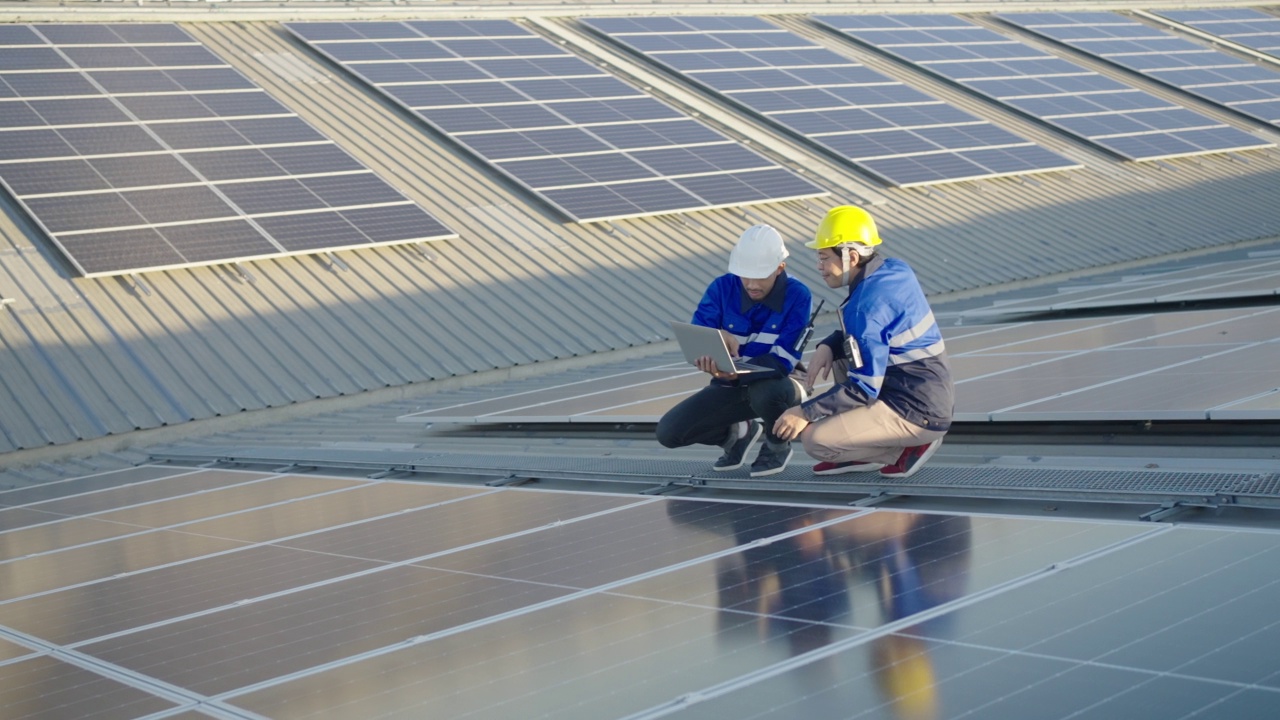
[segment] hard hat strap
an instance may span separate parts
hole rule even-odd
[[[848,286],[850,282],[850,249],[848,244],[843,244],[838,247],[840,247],[842,262],[842,286]]]

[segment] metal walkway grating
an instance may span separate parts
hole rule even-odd
[[[933,464],[907,479],[884,478],[875,474],[814,477],[806,464],[793,465],[782,473],[763,479],[751,479],[746,469],[728,473],[710,472],[706,461],[605,456],[578,457],[377,450],[310,448],[235,448],[211,446],[174,446],[153,451],[154,460],[191,464],[215,463],[312,467],[378,472],[481,475],[500,480],[530,478],[643,483],[653,486],[699,486],[767,490],[805,490],[862,494],[941,495],[1014,499],[1045,498],[1091,502],[1138,502],[1216,504],[1243,504],[1280,508],[1280,474],[1170,471],[1038,468],[1000,468]]]

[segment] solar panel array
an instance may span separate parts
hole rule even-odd
[[[1280,397],[1273,368],[1280,364],[1279,308],[1269,307],[1013,322],[987,325],[967,323],[943,329],[956,386],[956,420],[967,422],[1207,420],[1280,418]],[[706,385],[708,377],[672,355],[665,364],[603,366],[594,377],[556,384],[544,381],[538,388],[428,409],[398,418],[405,423],[655,423],[671,408]],[[1230,293],[1234,285],[1257,280],[1275,287],[1274,261],[1270,262],[1272,273],[1242,274],[1241,268],[1226,269],[1222,284],[1214,289],[1172,273],[1164,279],[1167,292]],[[1064,292],[1065,307],[1096,307],[1121,290],[1113,293],[1098,287],[1096,305]],[[1151,283],[1125,282],[1138,295],[1154,293]],[[1007,312],[1041,309],[1010,304]],[[820,384],[815,391],[821,393],[830,384]]]
[[[1073,168],[1080,165],[981,119],[756,17],[646,17],[642,18],[584,18],[581,22],[841,157],[891,185],[906,186]]]
[[[1280,534],[1264,529],[830,507],[505,487],[288,473],[146,466],[0,493],[0,704],[7,720],[26,718],[613,718],[845,718],[854,713],[903,718],[1024,718],[1029,706],[1044,720],[1090,716],[1271,718],[1280,695],[1275,616]],[[687,472],[701,463],[670,463]]]
[[[958,17],[946,15],[817,16],[813,19],[850,37],[873,46],[1131,160],[1150,160],[1189,155],[1267,147],[1272,143],[1122,83]]]
[[[1249,8],[1219,8],[1198,10],[1158,10],[1153,13],[1166,18],[1231,41],[1280,59],[1280,17]]]
[[[454,233],[173,24],[61,25],[13,25],[0,28],[0,180],[84,276],[96,276],[444,238]]]
[[[1267,123],[1280,125],[1280,71],[1261,66],[1114,13],[1102,12],[1075,13],[1025,13],[996,15],[1001,19],[1105,59],[1118,65]]]
[[[1137,273],[1125,273],[1103,281],[1094,281],[1058,287],[1056,292],[1000,301],[992,305],[960,311],[955,315],[969,317],[1056,312],[1094,308],[1111,308],[1142,305],[1175,304],[1245,298],[1254,298],[1263,302],[1280,293],[1280,258],[1260,253],[1248,259],[1213,262],[1198,261],[1193,267]]]
[[[310,45],[395,100],[576,221],[583,222],[822,196],[828,192],[694,119],[509,20],[348,23],[289,23],[285,26]]]

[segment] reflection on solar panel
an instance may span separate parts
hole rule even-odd
[[[1023,313],[1041,313],[1083,309],[1176,303],[1249,297],[1263,299],[1280,294],[1280,260],[1260,258],[1222,262],[1197,262],[1194,267],[1156,272],[1127,274],[1107,282],[1092,282],[1084,285],[1059,287],[1057,292],[1041,296],[1000,302],[991,306],[961,311],[958,315],[963,317],[1000,316]]]
[[[0,179],[83,275],[97,276],[453,237],[451,231],[173,24],[147,25],[9,25],[0,36]]]
[[[950,15],[869,16],[821,16],[813,19],[862,42],[885,51],[1129,159],[1146,160],[1272,146],[1268,142],[1184,108],[962,19]]]
[[[309,44],[448,135],[576,221],[583,222],[821,196],[826,191],[511,21],[427,21],[363,23],[289,23],[285,26]]]
[[[998,14],[1001,19],[1084,51],[1264,122],[1280,125],[1280,72],[1252,63],[1114,13],[1094,12],[1090,13],[1050,13]]]
[[[649,17],[641,18],[585,18],[581,22],[809,140],[893,185],[904,186],[1074,168],[1080,165],[781,28],[755,17]]]
[[[1221,8],[1198,10],[1161,10],[1152,12],[1163,17],[1234,42],[1280,59],[1280,17],[1249,8]]]
[[[1280,341],[1275,338],[1280,309],[1268,307],[981,325],[943,327],[956,384],[956,420],[970,422],[1106,420],[1198,420],[1238,417],[1246,404],[1254,418],[1280,419],[1280,401],[1273,368],[1280,362]],[[599,376],[558,384],[544,383],[535,389],[426,410],[397,418],[405,423],[655,423],[670,408],[705,385],[707,376],[670,357],[670,364],[601,368]]]
[[[168,467],[151,479],[86,492],[78,479],[61,484],[67,494],[34,500],[2,492],[6,575],[0,611],[0,698],[10,717],[133,717],[198,709],[218,717],[719,718],[832,718],[895,704],[919,708],[917,693],[927,693],[930,712],[883,717],[1024,717],[1026,706],[1053,708],[1045,717],[1157,717],[1128,711],[1139,705],[1234,718],[1270,716],[1277,665],[1269,625],[1276,595],[1270,572],[1280,557],[1280,536],[1272,532],[1144,523],[914,512],[679,498]]]

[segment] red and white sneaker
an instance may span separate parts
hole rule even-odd
[[[886,466],[882,463],[866,462],[857,461],[837,462],[822,461],[813,466],[814,475],[831,475],[847,473],[864,472],[869,472],[879,470]]]
[[[908,477],[918,471],[935,452],[942,442],[941,438],[925,445],[914,446],[905,448],[899,458],[894,464],[886,466],[879,471],[883,477],[903,478]]]

